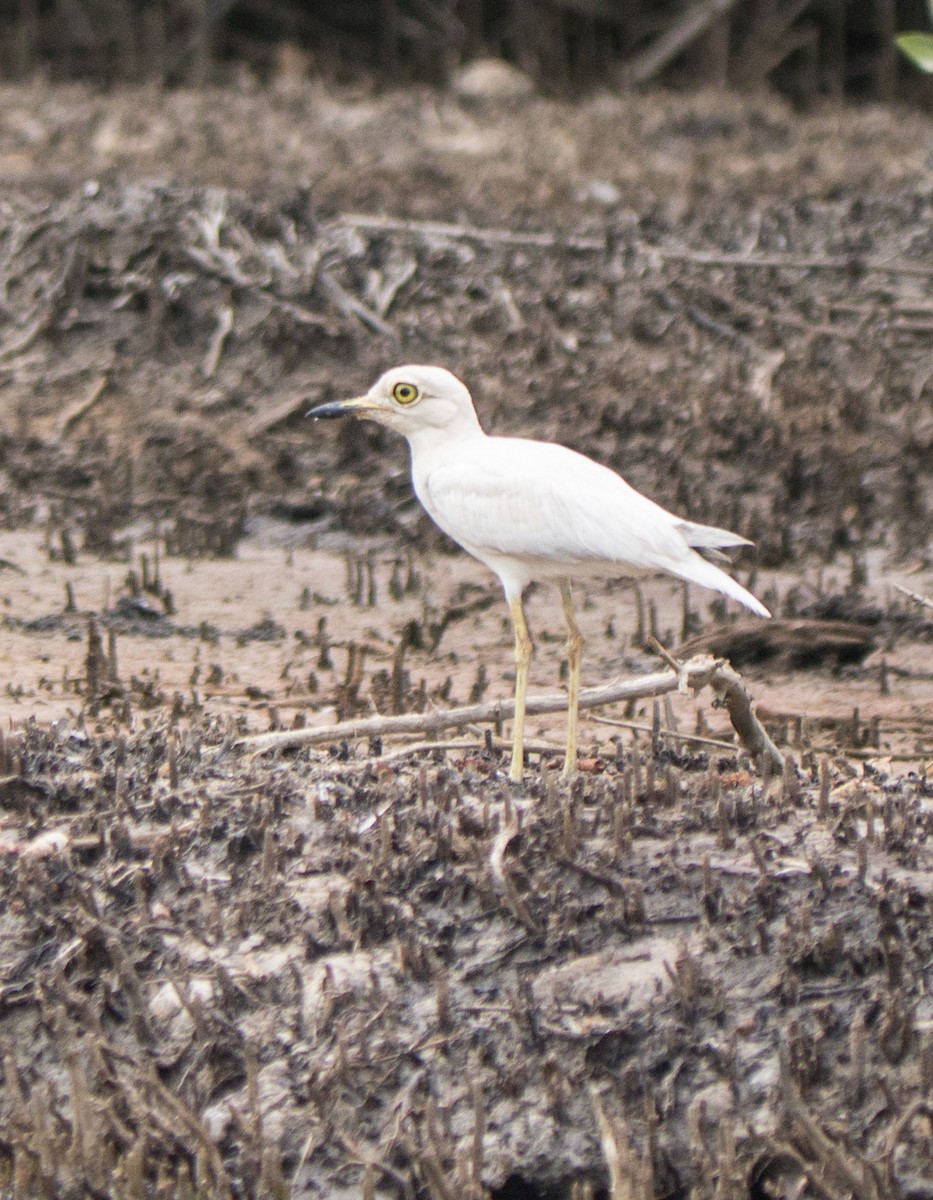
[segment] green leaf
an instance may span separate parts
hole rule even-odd
[[[897,45],[914,63],[921,70],[928,73],[933,73],[933,35],[915,32],[898,35],[895,40]]]

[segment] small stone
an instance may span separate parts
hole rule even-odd
[[[459,98],[469,100],[502,100],[519,99],[533,94],[534,86],[528,76],[514,66],[500,59],[489,58],[476,60],[461,67],[452,77],[452,89]]]
[[[614,207],[620,203],[622,197],[619,188],[608,180],[592,179],[578,189],[578,196],[581,200],[594,202],[609,208]]]

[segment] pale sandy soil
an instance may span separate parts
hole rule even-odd
[[[128,631],[116,620],[118,673],[124,685],[133,678],[154,686],[167,702],[178,693],[209,715],[236,719],[243,733],[290,725],[298,714],[310,725],[335,720],[334,689],[345,675],[349,642],[365,646],[359,715],[379,711],[369,687],[374,674],[391,668],[393,654],[407,622],[437,619],[450,608],[487,594],[493,603],[450,624],[435,650],[411,649],[405,659],[416,690],[422,682],[434,705],[465,704],[481,664],[488,673],[487,700],[512,694],[512,633],[496,581],[465,555],[415,558],[418,593],[394,598],[390,584],[397,557],[388,542],[372,553],[376,605],[354,603],[347,592],[348,555],[246,538],[233,559],[160,560],[160,581],[171,593],[175,611],[161,636],[151,635],[144,620]],[[25,721],[48,722],[80,712],[86,671],[88,613],[107,614],[125,592],[126,565],[82,554],[74,567],[50,558],[39,532],[0,533],[0,557],[10,563],[2,575],[5,628],[0,651],[6,683],[0,701],[0,715],[10,729]],[[782,717],[808,719],[814,744],[828,751],[833,745],[832,722],[842,727],[856,707],[863,726],[880,720],[879,760],[893,752],[892,770],[914,769],[933,749],[933,644],[880,639],[862,666],[835,672],[749,669],[748,684],[769,722]],[[579,621],[587,641],[582,684],[592,686],[658,667],[658,660],[634,649],[635,602],[626,585],[606,581],[579,588]],[[563,628],[559,602],[550,588],[534,588],[527,602],[528,620],[537,637],[531,689],[554,692],[562,686]],[[679,729],[690,733],[703,726],[716,738],[731,737],[728,721],[707,695],[671,698]],[[659,579],[642,584],[646,599],[655,602],[660,632],[678,629],[683,595],[678,585]],[[889,568],[874,589],[879,601],[889,601],[896,582],[923,592],[925,576]],[[595,749],[621,734],[583,716],[582,739]],[[531,718],[529,734],[560,743],[560,717]],[[332,666],[321,668],[318,622],[325,619]],[[759,590],[788,585],[788,572],[759,575]],[[889,667],[887,695],[880,692],[879,675],[882,658]],[[63,613],[69,583],[79,612]],[[651,721],[651,703],[640,705],[635,722]],[[833,572],[822,572],[823,586],[834,591]],[[28,625],[58,615],[51,628]],[[816,573],[803,571],[798,582],[815,582]]]

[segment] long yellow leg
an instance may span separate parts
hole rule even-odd
[[[518,782],[522,780],[524,754],[523,745],[528,667],[532,652],[532,643],[527,627],[520,595],[509,602],[515,637],[515,655],[516,669],[515,692],[515,710],[513,726],[513,748],[509,776],[512,781]]]
[[[566,753],[562,775],[566,778],[575,772],[577,761],[577,735],[581,653],[584,641],[575,619],[570,582],[565,580],[560,582],[560,591],[563,609],[568,631],[566,647],[568,670],[568,707]]]

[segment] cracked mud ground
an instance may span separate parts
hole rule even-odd
[[[163,95],[38,87],[4,91],[0,108],[0,446],[4,685],[0,812],[0,1188],[12,1196],[647,1197],[930,1197],[933,1040],[929,757],[933,743],[931,620],[894,585],[929,595],[933,265],[930,120],[910,111],[834,109],[803,116],[768,98],[652,96],[470,107],[426,90],[383,97],[300,86]],[[471,383],[486,428],[560,439],[610,464],[663,503],[748,534],[759,549],[735,568],[779,614],[765,631],[669,584],[588,586],[582,606],[585,684],[658,668],[646,635],[733,658],[789,762],[766,777],[733,745],[729,725],[707,692],[588,715],[581,730],[584,770],[570,788],[558,782],[560,719],[532,719],[527,786],[506,783],[499,730],[474,729],[452,747],[408,753],[405,741],[344,742],[273,756],[248,754],[242,735],[374,713],[418,712],[511,694],[510,632],[493,582],[434,533],[409,494],[404,446],[370,426],[308,427],[307,402],[359,391],[387,364],[416,359],[445,362]],[[544,589],[531,596],[535,692],[561,685],[560,605]]]

